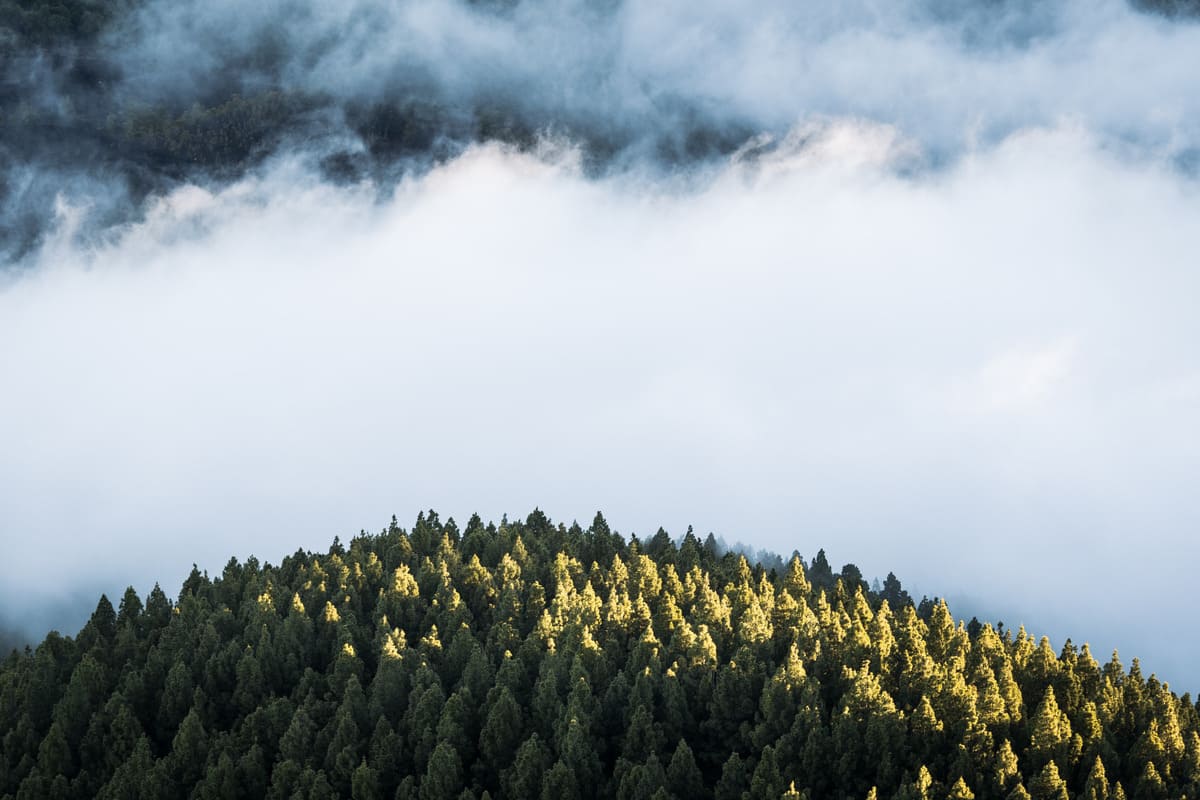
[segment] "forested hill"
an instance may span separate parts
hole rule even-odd
[[[407,532],[396,525],[318,554],[299,551],[277,566],[232,560],[215,579],[193,570],[173,603],[157,585],[144,601],[130,588],[115,609],[104,597],[76,639],[52,634],[34,650],[10,655],[0,671],[0,796],[8,798],[420,798],[655,798],[937,798],[1179,798],[1200,796],[1200,717],[1191,700],[1116,658],[1101,666],[1087,649],[1067,642],[1060,653],[1026,633],[955,621],[944,603],[913,604],[892,575],[881,592],[872,592],[851,565],[834,575],[825,559],[757,564],[689,534],[676,544],[663,531],[645,542],[622,538],[598,515],[589,530],[553,524],[537,510],[524,521],[485,525],[475,516],[463,531],[431,512]]]

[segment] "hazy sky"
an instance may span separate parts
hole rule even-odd
[[[578,73],[614,75],[595,106],[633,114],[639,85],[709,97],[777,134],[768,146],[692,172],[636,162],[601,178],[586,177],[571,141],[553,137],[535,154],[483,145],[391,189],[322,184],[307,150],[286,149],[252,175],[224,187],[185,185],[145,206],[138,220],[84,246],[71,234],[88,219],[89,194],[63,192],[54,236],[26,263],[0,276],[0,529],[9,555],[0,600],[5,609],[160,580],[172,595],[193,561],[217,573],[230,555],[279,557],[434,507],[445,517],[524,515],[537,505],[557,520],[587,522],[599,508],[622,533],[695,529],[785,553],[826,549],[835,567],[851,560],[869,577],[895,571],[911,590],[961,600],[956,610],[1091,644],[1102,660],[1114,646],[1182,689],[1200,689],[1191,587],[1200,518],[1200,330],[1197,246],[1200,190],[1185,161],[1200,140],[1198,27],[1133,14],[1120,5],[1063,3],[1056,14],[1017,8],[1004,24],[934,21],[931,6],[848,5],[840,17],[791,18],[780,30],[714,3],[691,4],[676,38],[667,37],[668,12],[630,2]],[[418,38],[488,52],[541,88],[541,74],[509,55],[511,19],[494,34],[476,16],[415,3],[398,5],[410,18],[359,2]],[[443,84],[480,86],[469,57],[455,70],[432,54],[424,67]],[[537,37],[582,24],[576,15],[527,20]],[[184,34],[146,24],[143,54]],[[709,73],[681,66],[708,52],[724,54]],[[350,66],[318,75],[365,85]],[[788,85],[789,69],[813,80]],[[346,55],[339,46],[309,60]],[[792,34],[812,48],[786,48]],[[778,16],[794,5],[765,3]]]

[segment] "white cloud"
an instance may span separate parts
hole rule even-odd
[[[195,97],[210,83],[229,78],[225,65],[260,63],[266,54],[283,53],[277,70],[285,88],[375,101],[407,96],[448,104],[464,114],[474,102],[513,104],[527,110],[537,126],[582,125],[601,134],[624,131],[649,139],[676,131],[684,107],[709,120],[743,122],[755,130],[782,131],[811,114],[865,118],[896,125],[934,151],[958,153],[972,140],[993,141],[1029,127],[1052,126],[1069,116],[1113,144],[1183,151],[1200,143],[1200,95],[1194,55],[1200,47],[1200,27],[1135,12],[1125,0],[1068,0],[1059,3],[949,4],[914,0],[813,5],[779,0],[760,0],[752,12],[723,0],[663,3],[646,0],[616,3],[603,10],[589,3],[524,1],[506,14],[443,2],[384,3],[358,0],[316,10],[292,0],[269,0],[251,8],[229,0],[145,4],[112,42],[123,63],[128,89],[146,99]],[[267,79],[267,71],[242,76],[250,91]]]
[[[1061,338],[1031,350],[1009,350],[996,355],[965,379],[957,382],[951,390],[956,403],[964,413],[1006,413],[1034,411],[1052,399],[1052,394],[1068,377],[1077,348],[1077,342],[1072,338]]]
[[[1185,629],[1187,580],[1200,513],[1188,478],[1200,469],[1196,394],[1194,226],[1200,199],[1186,182],[1155,164],[1122,162],[1075,128],[1039,131],[978,152],[950,171],[897,177],[894,130],[834,121],[792,142],[837,141],[818,157],[782,151],[752,167],[739,161],[704,184],[673,188],[635,175],[588,181],[567,151],[539,158],[483,146],[378,200],[373,187],[323,186],[292,159],[225,190],[181,189],[111,243],[83,253],[60,245],[0,291],[0,529],[23,576],[114,587],[183,575],[192,559],[215,571],[231,553],[271,558],[432,506],[453,516],[523,514],[538,504],[556,517],[587,519],[600,507],[622,531],[695,527],[785,551],[821,548],[874,574],[892,570],[931,594],[970,590],[1015,625],[1008,603],[1019,592],[1033,628],[1124,644],[1171,680],[1195,683],[1191,645],[1146,633],[1144,618]],[[1109,621],[1114,593],[1138,624]],[[32,588],[10,575],[6,599]]]

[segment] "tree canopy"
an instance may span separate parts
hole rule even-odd
[[[130,588],[116,610],[106,597],[76,638],[52,633],[34,649],[15,651],[0,665],[0,798],[417,798],[646,798],[852,798],[1200,798],[1200,714],[1190,699],[1114,655],[1104,665],[1068,640],[1059,651],[1026,632],[955,620],[944,601],[911,602],[894,575],[875,593],[852,564],[835,573],[825,558],[748,558],[693,535],[627,539],[611,531],[599,514],[590,527],[555,525],[538,510],[523,521],[486,524],[474,516],[463,529],[429,511],[408,531],[395,524],[319,553],[299,551],[275,565],[231,559],[218,577],[193,570],[173,602],[157,585],[144,600]]]

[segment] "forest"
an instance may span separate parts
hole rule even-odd
[[[676,541],[661,529],[645,541],[613,532],[599,513],[588,528],[554,523],[537,509],[524,520],[487,524],[474,515],[464,528],[430,510],[407,531],[396,523],[320,553],[298,551],[277,565],[231,559],[218,577],[193,569],[173,600],[157,584],[144,599],[130,587],[115,607],[105,596],[75,638],[51,632],[36,648],[11,652],[0,669],[0,798],[279,798],[462,800],[489,798],[753,799],[1042,800],[1164,800],[1200,796],[1200,706],[1114,653],[1102,665],[1086,646],[1067,641],[1059,649],[1023,629],[955,619],[944,601],[910,598],[894,574],[872,588],[852,563],[835,572],[821,550],[810,560],[743,553],[689,532]]]
[[[0,799],[707,800],[1200,800],[1200,703],[1128,657],[1040,635],[1052,615],[1091,614],[1092,630],[1132,638],[1162,675],[1195,674],[1188,577],[1200,508],[1188,487],[1200,461],[1200,411],[1193,221],[1200,215],[1200,0],[755,0],[262,0],[0,0],[0,470],[0,530],[11,571],[0,590]],[[561,508],[568,492],[599,485],[680,518],[840,532],[836,541],[787,540],[790,556],[727,546],[710,534],[621,536],[598,514],[586,527],[545,516],[460,523],[431,511],[310,553],[290,538],[395,491],[537,498]],[[899,550],[951,588],[975,580],[1003,597],[1013,573],[1045,592],[1023,598],[1046,619],[960,619],[945,601],[829,561],[821,548],[889,537],[907,549],[919,534],[927,551]],[[71,629],[23,638],[61,597],[124,573],[135,552],[150,582],[89,600]],[[978,565],[957,575],[928,554],[946,548]],[[1129,565],[1129,538],[1158,557]]]

